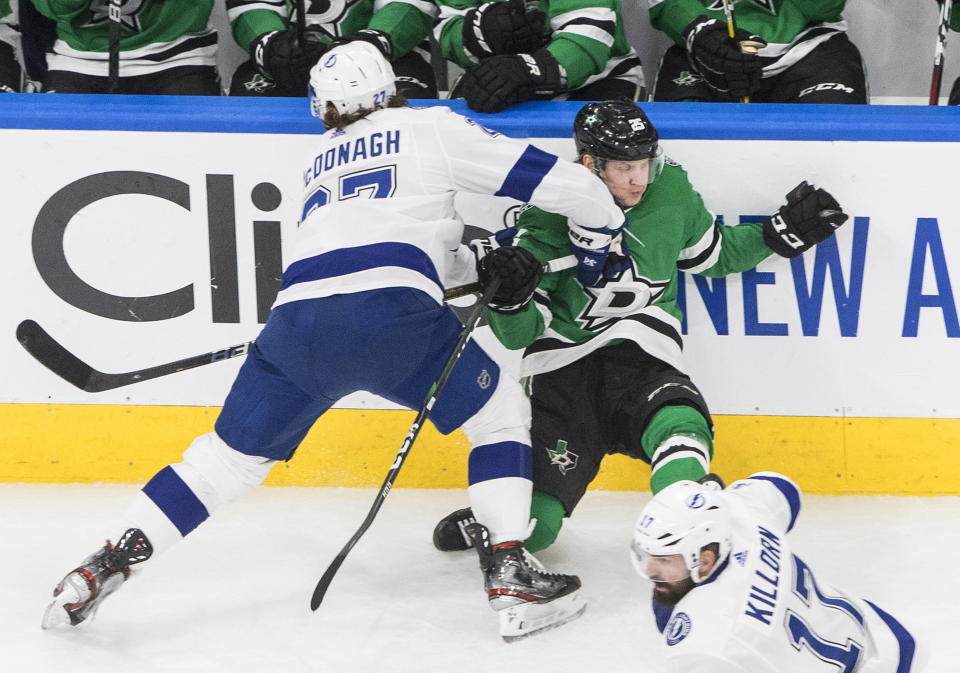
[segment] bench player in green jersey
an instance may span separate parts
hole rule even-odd
[[[261,96],[306,96],[309,70],[331,45],[356,40],[372,43],[390,62],[397,77],[400,92],[409,98],[437,98],[436,80],[431,64],[428,37],[437,17],[437,9],[431,0],[303,0],[305,29],[302,40],[298,38],[296,3],[289,0],[227,0],[227,10],[236,42],[251,54],[251,59],[241,64],[232,77],[230,95]]]
[[[11,0],[0,0],[0,93],[13,93],[21,91],[22,74],[16,56],[15,44],[19,39],[19,34],[16,28],[16,16],[11,5]]]
[[[846,35],[846,24],[841,15],[846,0],[728,0],[734,8],[736,37],[729,37],[722,0],[647,0],[652,26],[666,33],[676,44],[667,50],[659,68],[653,94],[654,101],[739,101],[747,97],[753,102],[790,103],[868,103],[868,92],[865,70],[859,51]]]
[[[126,0],[121,6],[119,45],[119,93],[139,94],[221,95],[216,65],[217,34],[210,22],[213,0]],[[32,0],[39,12],[56,22],[57,39],[47,57],[48,70],[42,82],[42,91],[54,93],[104,93],[110,89],[108,64],[110,45],[109,0]]]
[[[524,349],[522,374],[530,377],[534,493],[530,512],[537,523],[526,544],[532,553],[550,545],[596,475],[606,453],[620,453],[651,464],[650,488],[654,493],[679,480],[720,480],[708,473],[713,450],[712,424],[706,403],[686,371],[682,358],[681,311],[677,304],[678,271],[717,277],[749,270],[773,253],[792,258],[832,234],[847,218],[831,194],[803,182],[786,196],[787,203],[765,221],[731,226],[717,225],[680,166],[663,156],[655,127],[632,101],[609,101],[584,105],[573,122],[579,161],[603,181],[626,215],[619,255],[610,252],[592,280],[580,269],[545,274],[530,305],[512,315],[488,311],[489,324],[502,343],[510,349]],[[516,243],[543,262],[568,254],[569,246],[565,218],[531,207],[519,216]],[[460,533],[473,514],[462,509],[444,518],[434,530],[434,544],[442,550],[465,549],[470,538]]]
[[[465,98],[470,108],[482,112],[496,112],[521,101],[554,99],[590,101],[623,96],[637,101],[646,95],[640,59],[625,37],[620,0],[543,0],[528,3],[523,0],[436,0],[440,10],[440,24],[433,30],[443,56],[466,71],[451,91],[450,98]]]

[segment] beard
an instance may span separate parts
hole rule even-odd
[[[691,577],[689,577],[677,582],[657,582],[654,584],[653,597],[654,602],[662,606],[671,607],[675,606],[688,592],[696,586]]]

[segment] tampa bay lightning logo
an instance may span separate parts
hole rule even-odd
[[[634,314],[658,300],[665,290],[670,281],[657,281],[642,276],[636,273],[632,258],[628,267],[612,278],[603,280],[597,287],[583,288],[585,293],[589,296],[589,300],[577,319],[584,329],[593,331],[610,325],[618,320]]]
[[[142,11],[145,0],[120,0],[121,24],[123,28],[139,33],[141,29],[140,15]],[[92,0],[89,7],[92,17],[83,27],[91,27],[101,25],[109,21],[109,14],[110,0]]]
[[[700,493],[696,493],[687,498],[686,502],[686,506],[691,509],[699,509],[703,507],[706,503],[704,496]]]
[[[665,639],[668,646],[673,646],[679,643],[689,635],[692,627],[692,620],[685,612],[676,612],[667,624],[664,630]]]
[[[731,0],[731,4],[734,4],[738,2],[751,2],[768,11],[772,14],[776,14],[776,8],[774,5],[774,0]],[[723,11],[723,0],[715,0],[711,4],[706,7],[710,10]]]
[[[330,54],[324,62],[323,66],[329,68],[335,65],[337,58],[337,54]]]

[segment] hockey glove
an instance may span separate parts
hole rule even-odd
[[[315,65],[327,47],[318,41],[308,39],[298,47],[295,28],[282,31],[269,32],[256,39],[252,46],[252,54],[254,61],[263,75],[275,82],[280,87],[294,90],[302,89],[306,96],[310,69]]]
[[[479,270],[479,263],[482,258],[494,250],[501,247],[508,246],[512,246],[517,232],[517,227],[509,227],[497,231],[491,236],[487,238],[479,238],[470,240],[467,244],[476,258]]]
[[[627,244],[626,240],[622,235],[615,238],[609,249],[604,265],[602,275],[605,281],[616,281],[621,279],[623,275],[627,270],[632,268],[630,253]]]
[[[820,188],[816,188],[803,181],[786,196],[787,203],[774,214],[763,221],[763,234],[766,245],[780,256],[792,258],[831,236],[848,218],[832,195]]]
[[[606,228],[600,229],[587,229],[573,223],[569,223],[569,237],[572,251],[577,260],[577,279],[584,287],[592,287],[598,285],[603,279],[609,253],[614,236],[617,232]]]
[[[514,246],[506,246],[493,249],[480,259],[478,270],[479,281],[482,287],[486,287],[494,278],[500,279],[500,286],[488,305],[490,309],[503,314],[511,314],[521,312],[530,301],[542,276],[542,265],[528,250]]]
[[[700,15],[683,30],[688,58],[692,68],[715,91],[736,100],[749,96],[759,87],[762,77],[762,65],[756,51],[767,44],[761,37],[737,28],[734,37],[730,39],[725,22]]]
[[[485,59],[464,74],[458,86],[471,109],[486,113],[499,112],[507,107],[523,101],[551,99],[562,90],[560,65],[547,50],[541,49],[530,54],[500,55]]]
[[[363,29],[342,37],[336,38],[330,43],[330,47],[355,41],[364,41],[369,43],[376,47],[388,61],[393,59],[393,47],[388,35],[382,31],[373,29]]]
[[[527,10],[523,0],[505,0],[485,3],[476,8],[468,10],[464,16],[462,31],[463,44],[466,51],[479,60],[495,55],[529,53],[538,49],[544,45],[547,39],[544,35],[545,14],[537,9]]]

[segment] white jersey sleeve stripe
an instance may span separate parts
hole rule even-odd
[[[529,202],[534,191],[558,160],[557,156],[543,151],[529,144],[523,153],[510,170],[495,196],[505,196],[513,198],[525,203]]]
[[[443,285],[432,261],[426,252],[412,244],[397,242],[382,242],[372,244],[334,250],[298,260],[290,264],[282,275],[281,292],[295,284],[342,276],[379,267],[398,267],[414,271],[426,277],[443,291]]]
[[[916,646],[916,641],[912,635],[899,621],[867,599],[865,602],[873,609],[884,623],[888,626],[895,637],[899,645],[899,660],[896,673],[911,673],[913,670],[913,664],[915,660]]]
[[[786,530],[789,532],[793,527],[795,523],[801,507],[800,491],[793,482],[781,475],[773,473],[760,473],[749,476],[747,479],[768,481],[778,489],[785,499],[790,509],[790,520]]]

